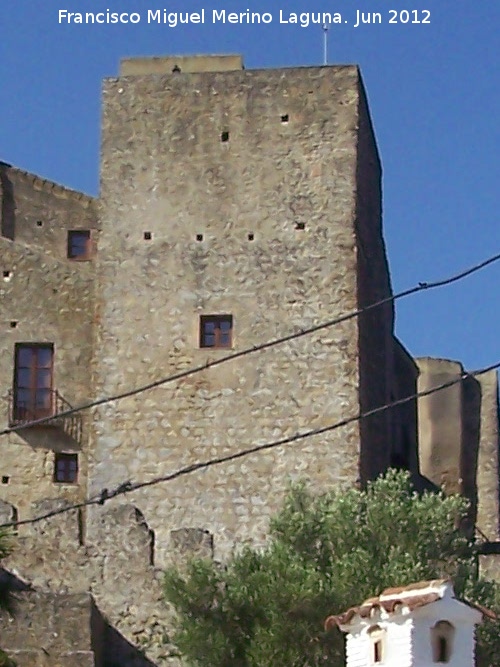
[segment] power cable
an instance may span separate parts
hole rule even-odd
[[[252,347],[246,348],[179,372],[133,389],[127,390],[109,397],[103,397],[77,407],[61,411],[54,415],[11,426],[0,431],[0,437],[27,428],[44,424],[56,419],[67,417],[86,410],[130,397],[193,375],[256,352],[268,349],[276,346],[342,323],[381,306],[422,291],[434,289],[452,284],[469,276],[500,260],[500,253],[499,253],[461,272],[443,280],[432,282],[420,282],[418,285],[359,309],[294,333],[283,336]]]
[[[33,524],[70,511],[93,505],[102,505],[110,499],[144,488],[171,481],[200,470],[232,461],[263,451],[293,443],[308,438],[329,432],[420,398],[433,394],[462,382],[466,379],[478,376],[500,368],[500,361],[487,367],[473,371],[461,373],[458,377],[426,390],[415,393],[409,396],[341,420],[332,424],[259,445],[220,457],[186,466],[172,473],[152,479],[148,481],[134,483],[130,481],[123,482],[113,490],[104,489],[99,493],[85,501],[51,511],[34,518],[0,524],[0,529]]]

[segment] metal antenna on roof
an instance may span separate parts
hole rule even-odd
[[[323,40],[323,64],[326,65],[328,64],[328,31],[329,27],[327,23],[324,23],[323,26],[324,39]]]

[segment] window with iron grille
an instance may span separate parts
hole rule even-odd
[[[13,402],[13,420],[19,422],[29,421],[53,415],[53,344],[18,343],[15,347],[15,364]]]
[[[205,315],[200,317],[200,347],[205,348],[230,348],[232,345],[232,334],[233,326],[232,315]]]
[[[67,254],[68,258],[75,260],[88,260],[91,258],[92,250],[92,243],[90,230],[69,230],[68,235]]]
[[[54,466],[54,482],[59,483],[76,483],[78,475],[78,455],[70,453],[55,453]]]

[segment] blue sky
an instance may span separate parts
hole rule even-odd
[[[384,170],[384,217],[385,235],[395,292],[423,281],[442,278],[500,251],[499,211],[500,93],[500,2],[493,0],[293,0],[287,3],[276,0],[170,0],[169,4],[146,0],[16,0],[0,18],[0,159],[92,195],[98,193],[100,92],[102,77],[117,75],[120,58],[128,56],[201,53],[242,53],[247,68],[312,65],[323,64],[322,29],[316,24],[307,28],[279,23],[279,12],[340,12],[344,23],[329,30],[329,63],[359,63],[364,77]],[[498,292],[500,263],[452,287],[411,297],[397,304],[397,333],[413,355],[432,355],[462,360],[469,369],[500,361]],[[145,18],[136,25],[59,25],[58,10],[139,12],[144,18],[148,9],[165,8],[172,12],[198,11],[203,7],[209,17],[204,25],[163,26],[148,25]],[[274,20],[268,25],[211,24],[211,10],[243,11],[270,12]],[[429,9],[431,24],[389,24],[390,10],[411,10],[410,18],[423,19]],[[353,27],[357,11],[382,13],[383,23]]]

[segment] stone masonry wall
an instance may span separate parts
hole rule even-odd
[[[481,400],[480,423],[481,435],[476,469],[478,498],[477,511],[477,525],[485,536],[492,541],[500,540],[499,526],[499,496],[500,492],[499,479],[499,450],[500,446],[499,431],[499,417],[498,374],[494,371],[476,377],[481,389]]]
[[[493,372],[466,379],[450,387],[419,399],[419,452],[422,473],[438,486],[443,487],[447,493],[461,493],[469,499],[471,504],[471,526],[475,525],[481,533],[479,540],[498,541],[499,501],[498,462],[499,442],[498,394],[498,374]],[[430,389],[450,380],[458,379],[464,370],[460,363],[447,360],[426,358],[416,360],[420,370],[418,385],[419,391]]]
[[[7,649],[9,657],[13,658],[19,667],[103,667],[96,661],[92,643],[92,621],[93,605],[90,596],[84,594],[76,595],[66,595],[30,592],[17,595],[16,615],[10,618],[6,613],[0,613],[0,630],[2,646]]]
[[[380,164],[359,69],[351,66],[278,70],[213,72],[207,60],[203,72],[144,75],[149,63],[127,64],[124,71],[141,73],[104,82],[102,185],[98,222],[94,200],[0,163],[0,290],[3,334],[0,345],[0,429],[8,425],[8,392],[12,389],[15,342],[55,344],[55,388],[73,405],[133,388],[226,355],[232,350],[199,348],[200,315],[232,314],[234,352],[321,323],[392,294],[381,224]],[[393,336],[393,307],[388,305],[354,319],[99,408],[71,420],[0,437],[0,523],[38,515],[129,481],[146,481],[188,465],[331,424],[414,392],[418,369]],[[417,407],[414,402],[382,415],[141,490],[105,505],[19,528],[19,546],[5,566],[37,590],[59,595],[92,593],[103,619],[94,620],[102,644],[83,650],[80,665],[86,665],[93,649],[97,667],[175,665],[165,633],[171,618],[162,601],[161,570],[168,563],[180,564],[193,552],[224,561],[235,547],[265,542],[269,517],[278,510],[289,481],[307,478],[317,491],[373,478],[391,463],[417,471],[416,430]],[[498,394],[496,373],[460,384],[418,403],[422,472],[448,491],[459,491],[470,497],[479,528],[492,540],[498,538]],[[66,256],[67,230],[83,228],[99,235],[99,254],[94,262],[70,262]],[[462,366],[442,360],[420,360],[419,390],[459,375]],[[79,452],[78,485],[53,483],[55,452]],[[20,656],[44,666],[47,655]]]
[[[88,229],[93,231],[94,242],[97,243],[98,223],[96,200],[89,196],[66,188],[19,169],[0,163],[0,221],[1,235],[25,244],[38,247],[45,254],[66,262],[67,258],[67,230]],[[91,271],[87,262],[71,262],[81,271]]]
[[[448,493],[460,493],[462,489],[461,465],[463,432],[462,397],[462,386],[460,382],[445,389],[420,399],[418,407],[419,429],[419,455],[422,474]],[[418,382],[418,391],[424,391],[449,381],[457,380],[464,368],[457,362],[440,359],[423,358],[416,360],[420,371]]]
[[[95,541],[85,541],[81,528],[85,520],[76,509],[27,527],[23,536],[16,540],[14,553],[1,564],[26,585],[41,594],[48,594],[48,604],[65,605],[71,596],[91,593],[103,622],[95,630],[91,649],[96,651],[96,667],[114,667],[121,664],[130,667],[149,667],[155,664],[178,665],[168,638],[173,613],[163,601],[162,584],[162,570],[155,566],[155,537],[139,510],[133,504],[116,504],[92,509],[95,529]],[[65,640],[71,632],[71,616],[65,619],[65,612],[61,612],[57,618],[50,612],[44,622],[45,606],[23,609],[14,624],[5,617],[0,620],[0,635],[3,649],[10,651],[22,648],[20,638],[24,629],[34,637],[25,643],[25,648],[30,650],[54,644],[53,624],[65,625]],[[171,532],[168,561],[179,566],[193,555],[213,558],[213,538],[207,531],[180,528]],[[46,499],[33,504],[32,511],[34,515],[67,506],[67,501]],[[76,641],[66,641],[66,650],[82,650],[83,634]],[[0,523],[5,519],[7,507],[0,505]]]
[[[222,55],[218,56],[214,55],[190,55],[186,56],[177,56],[141,57],[123,58],[120,63],[120,77],[125,76],[130,76],[154,74],[170,74],[178,70],[179,73],[219,72],[237,70],[243,70],[243,61],[241,55]]]
[[[92,395],[90,371],[91,363],[93,320],[93,278],[89,275],[85,276],[72,265],[56,261],[32,248],[0,237],[0,292],[2,303],[2,313],[0,345],[0,430],[9,425],[9,393],[13,389],[15,343],[52,343],[54,347],[54,388],[73,406],[89,400]],[[31,516],[31,503],[46,497],[62,497],[76,500],[86,496],[86,442],[88,438],[87,414],[83,413],[56,425],[26,429],[0,437],[2,455],[0,465],[0,499],[17,506],[20,520]],[[53,482],[54,464],[54,451],[79,452],[79,484],[66,485]],[[2,278],[5,270],[10,275]]]
[[[105,82],[102,157],[102,230],[98,263],[99,323],[95,358],[96,394],[112,394],[227,354],[227,350],[199,349],[199,315],[232,313],[234,326],[233,349],[240,350],[331,318],[357,307],[355,229],[357,175],[358,71],[354,66],[301,69],[126,77]],[[196,461],[205,460],[307,430],[328,425],[359,410],[358,332],[356,319],[335,327],[291,342],[95,411],[89,492],[112,487],[128,479],[149,479]],[[159,556],[168,548],[168,526],[206,527],[217,536],[217,558],[227,553],[235,542],[263,542],[269,516],[278,508],[289,479],[310,478],[318,490],[355,481],[359,475],[359,428],[355,425],[134,493],[133,499],[155,531]]]

